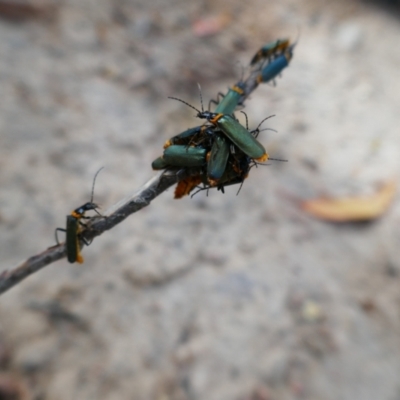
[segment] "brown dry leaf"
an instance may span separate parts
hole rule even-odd
[[[358,197],[352,197],[337,199],[333,199],[319,198],[302,202],[301,208],[314,216],[325,220],[337,222],[365,221],[374,219],[382,215],[389,206],[395,194],[397,186],[395,181],[391,181],[382,186],[378,192],[370,196]]]

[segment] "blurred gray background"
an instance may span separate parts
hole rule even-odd
[[[377,8],[377,4],[354,1],[291,0],[205,1],[76,0],[53,3],[49,0],[22,2],[0,1],[0,272],[54,244],[54,228],[65,226],[65,215],[89,199],[93,175],[102,165],[94,196],[104,210],[138,188],[155,174],[149,165],[161,152],[165,139],[199,123],[191,109],[166,97],[178,96],[199,107],[198,81],[206,101],[236,82],[255,51],[264,43],[281,37],[300,38],[291,63],[275,86],[261,85],[246,103],[251,128],[268,115],[277,115],[264,125],[279,132],[261,132],[260,139],[271,156],[290,160],[252,170],[239,195],[235,187],[174,201],[172,188],[84,250],[85,264],[72,266],[62,259],[32,276],[0,298],[0,397],[7,399],[263,400],[282,399],[396,400],[400,398],[400,205],[398,196],[383,217],[369,224],[332,224],[314,219],[300,210],[299,201],[319,196],[350,196],[374,194],[380,184],[398,178],[400,163],[400,18],[396,10]]]

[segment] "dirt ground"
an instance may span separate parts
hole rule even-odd
[[[192,110],[166,96],[177,96],[199,106],[198,81],[207,100],[237,81],[254,52],[265,42],[282,37],[300,38],[291,64],[273,86],[263,85],[245,103],[251,127],[270,114],[277,115],[265,124],[278,132],[264,131],[259,137],[271,156],[290,160],[253,170],[237,197],[237,187],[227,188],[225,195],[215,190],[176,201],[171,188],[146,208],[94,241],[84,252],[84,265],[69,265],[65,259],[42,270],[0,297],[0,397],[5,399],[78,400],[94,399],[215,400],[333,399],[394,400],[400,398],[400,196],[378,221],[362,224],[333,224],[317,220],[301,211],[297,201],[323,195],[337,196],[371,194],[384,182],[399,178],[400,160],[400,14],[358,1],[286,0],[211,1],[155,0],[73,0],[55,4],[44,1],[15,20],[0,19],[0,236],[1,272],[54,244],[53,228],[65,225],[65,214],[89,200],[93,174],[102,166],[106,167],[98,177],[94,200],[106,209],[155,175],[149,164],[161,153],[164,140],[198,123]],[[217,18],[218,33],[202,37],[200,29],[210,17]]]

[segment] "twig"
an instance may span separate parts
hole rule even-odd
[[[81,233],[81,237],[90,240],[117,225],[130,215],[149,205],[151,201],[171,186],[192,174],[197,174],[198,170],[192,169],[178,170],[174,169],[161,172],[151,179],[138,190],[108,209],[104,214],[105,218],[97,217],[87,223],[87,228]],[[31,257],[11,270],[6,270],[0,273],[0,294],[4,293],[30,275],[38,271],[44,267],[67,256],[65,242],[58,245],[50,247],[41,253]]]
[[[172,169],[161,172],[150,180],[138,190],[111,207],[104,214],[105,218],[95,217],[87,223],[87,228],[80,233],[80,237],[89,241],[106,231],[111,229],[130,215],[149,205],[151,201],[171,186],[189,176],[199,174],[199,169]],[[11,270],[6,270],[0,273],[0,294],[4,293],[27,277],[54,262],[66,257],[66,248],[65,242],[49,248],[41,253],[31,257]],[[250,71],[248,78],[244,81],[244,93],[240,100],[242,105],[244,101],[258,85],[256,78],[260,70],[256,68]],[[80,245],[83,246],[83,240]]]

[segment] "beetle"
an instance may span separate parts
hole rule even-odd
[[[170,166],[165,160],[162,156],[160,157],[159,157],[152,162],[152,169],[155,170],[161,170],[166,168]]]
[[[256,80],[258,84],[262,83],[266,83],[272,80],[282,72],[282,70],[288,66],[293,56],[293,51],[295,44],[289,47],[280,55],[269,63],[264,67],[262,69],[260,73],[257,77]]]
[[[80,249],[80,243],[81,239],[86,246],[92,243],[88,241],[80,235],[82,226],[87,227],[82,221],[82,219],[89,220],[96,217],[91,217],[85,216],[85,212],[92,210],[102,217],[102,216],[97,210],[100,206],[93,202],[94,188],[97,175],[103,168],[102,166],[96,173],[93,180],[91,198],[90,202],[86,203],[72,211],[71,214],[66,217],[66,228],[55,228],[55,238],[58,245],[60,244],[58,238],[57,232],[61,231],[66,233],[66,244],[67,258],[70,263],[78,262],[80,264],[84,262]]]
[[[198,145],[204,143],[205,141],[209,142],[213,133],[213,126],[202,125],[196,127],[190,128],[184,131],[179,134],[174,136],[165,142],[164,149],[165,149],[172,145]]]
[[[222,135],[215,138],[212,148],[211,155],[208,164],[208,177],[211,183],[216,183],[221,177],[225,170],[229,152],[230,143]],[[232,114],[238,105],[241,98],[243,96],[245,87],[244,82],[240,81],[235,85],[233,86],[218,104],[213,100],[209,103],[213,102],[217,104],[215,111],[216,114],[220,113],[225,114]]]
[[[203,147],[197,146],[199,147],[180,145],[171,145],[165,149],[162,157],[168,165],[182,167],[198,167],[202,166],[206,164],[206,156],[207,150]]]
[[[188,103],[180,99],[173,97],[168,97],[171,99],[177,100],[187,105],[197,111],[197,117],[201,119],[205,119],[213,125],[219,128],[223,132],[225,136],[231,140],[234,145],[235,145],[247,155],[251,158],[255,159],[256,161],[263,162],[267,160],[268,156],[262,144],[258,142],[250,132],[245,128],[232,116],[227,114],[204,111],[203,106],[202,99],[201,97],[202,111],[197,109]]]
[[[201,125],[201,126],[190,128],[175,136],[166,141],[164,145],[164,152],[163,156],[159,157],[152,162],[152,168],[155,170],[161,170],[170,167],[178,166],[183,167],[189,167],[193,166],[193,162],[197,166],[203,164],[205,152],[201,148],[206,149],[206,153],[210,150],[212,146],[215,127],[211,125]],[[189,148],[190,146],[192,149],[186,151],[185,148]],[[187,159],[188,165],[184,164]],[[194,160],[197,156],[197,161]],[[170,146],[172,149],[168,150]],[[201,157],[201,162],[199,157]]]
[[[220,93],[218,93],[217,101],[220,95],[223,98],[218,102],[214,100],[210,100],[209,105],[209,109],[212,102],[217,105],[214,113],[232,114],[238,105],[240,100],[245,92],[245,86],[244,82],[240,81],[233,86],[233,87],[229,89],[227,94],[223,95]]]
[[[224,173],[218,181],[210,181],[205,173],[197,177],[195,176],[191,181],[187,182],[186,194],[189,194],[196,186],[198,189],[191,197],[201,191],[216,188],[225,194],[223,187],[237,184],[241,184],[237,194],[240,192],[243,183],[246,178],[253,163],[252,159],[243,153],[241,153],[229,161],[225,169]],[[197,182],[199,177],[200,177],[203,187],[199,187]]]
[[[207,162],[207,173],[208,179],[210,183],[215,184],[220,180],[225,171],[228,159],[230,152],[230,144],[228,140],[224,136],[220,134],[216,134]]]
[[[263,46],[253,57],[249,65],[252,66],[264,59],[270,60],[278,55],[287,49],[290,45],[290,40],[286,38],[284,39],[279,39],[275,41],[270,42]]]
[[[175,199],[181,198],[188,194],[197,187],[199,190],[192,195],[192,196],[202,190],[208,190],[215,187],[224,193],[224,187],[237,184],[241,184],[238,193],[251,168],[260,164],[246,155],[243,151],[233,146],[228,139],[217,133],[216,132],[214,143],[211,152],[207,154],[207,171],[204,170],[196,175],[186,178],[178,183],[175,192]],[[225,156],[220,154],[219,141],[222,137],[228,144],[228,150],[226,162],[223,161]],[[249,131],[256,139],[261,131],[260,127],[263,122],[273,116],[273,115],[262,120],[255,130]],[[209,170],[215,157],[215,170]],[[274,158],[269,158],[269,160],[278,161],[288,161]],[[246,126],[248,130],[248,123],[247,116],[244,112],[246,119]],[[218,148],[218,153],[214,155],[215,148]],[[274,130],[269,127],[264,130]],[[198,187],[202,183],[204,187]]]

